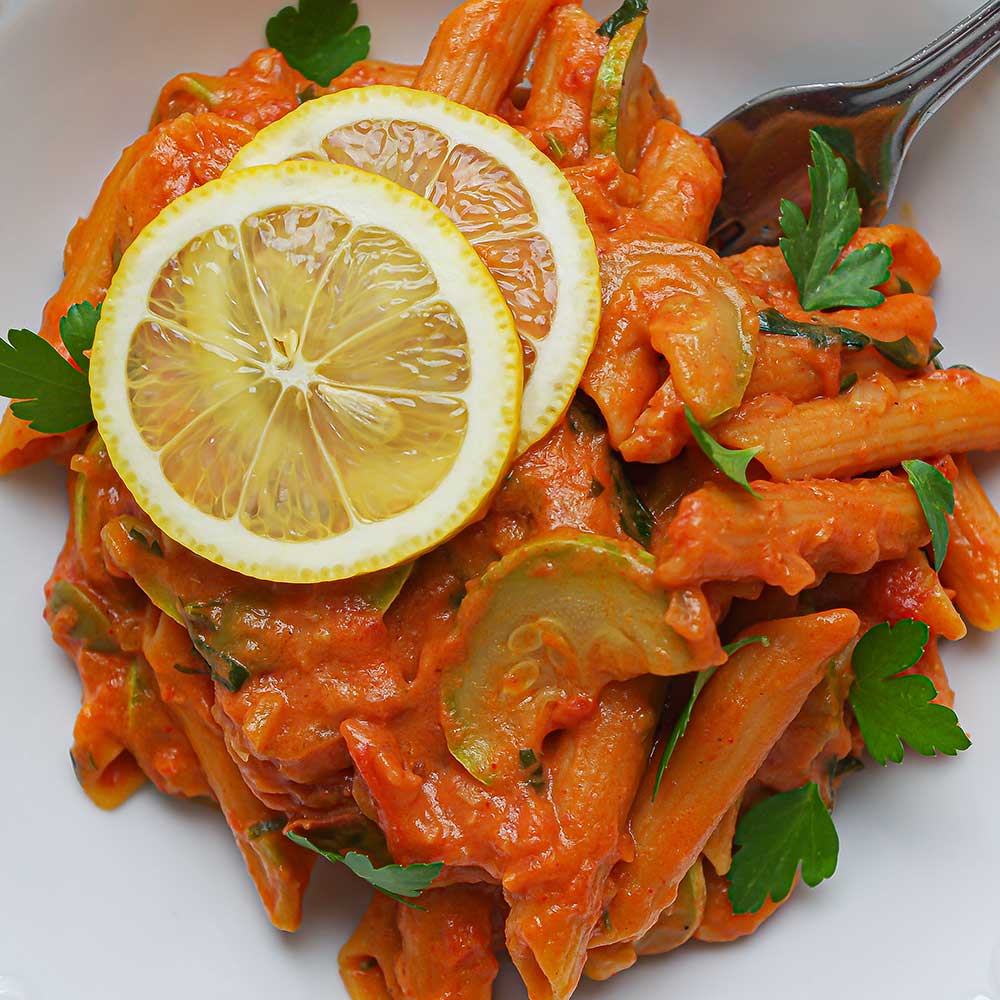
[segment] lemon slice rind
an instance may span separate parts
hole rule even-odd
[[[433,94],[400,87],[372,86],[354,88],[306,102],[299,109],[262,130],[234,159],[226,173],[303,156],[314,156],[330,132],[366,119],[404,121],[428,126],[444,134],[454,144],[472,145],[493,157],[516,175],[531,198],[541,231],[552,247],[557,286],[557,300],[549,331],[544,338],[532,342],[537,357],[524,389],[518,450],[519,454],[546,435],[567,410],[596,341],[601,308],[599,269],[594,241],[582,207],[562,172],[526,138],[502,121]]]
[[[107,296],[95,339],[90,371],[94,413],[112,463],[144,511],[170,537],[209,560],[257,579],[302,583],[353,577],[398,565],[451,537],[484,507],[508,465],[517,440],[522,378],[521,348],[509,309],[485,265],[447,217],[429,202],[376,175],[328,163],[295,162],[229,174],[176,200],[161,213],[126,251]],[[166,263],[194,239],[221,226],[238,226],[253,215],[292,205],[328,206],[357,226],[372,225],[392,231],[420,251],[437,280],[439,297],[447,301],[466,329],[471,379],[461,395],[469,417],[466,433],[452,466],[434,491],[410,508],[387,520],[356,523],[344,534],[314,541],[276,540],[252,533],[236,517],[225,521],[201,510],[177,493],[133,420],[125,373],[134,332],[149,318],[148,304],[155,281]]]

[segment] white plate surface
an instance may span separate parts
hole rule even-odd
[[[115,814],[92,807],[74,781],[67,752],[78,701],[78,680],[42,622],[42,590],[67,525],[62,473],[40,467],[0,482],[0,901],[0,996],[29,1000],[141,1000],[345,997],[336,972],[336,952],[364,906],[364,886],[323,865],[308,896],[304,929],[292,938],[270,929],[226,829],[213,812],[143,791]],[[911,760],[886,772],[874,766],[847,784],[835,815],[842,843],[839,874],[815,891],[803,891],[754,938],[729,946],[692,945],[665,959],[647,960],[607,985],[583,984],[579,997],[625,1000],[664,996],[701,1000],[1000,1000],[1000,640],[974,635],[945,654],[958,695],[957,708],[975,746],[957,760]],[[0,0],[0,323],[32,329],[58,280],[62,243],[75,217],[87,209],[118,151],[142,129],[161,83],[180,70],[221,72],[263,42],[263,27],[277,0]],[[704,127],[746,97],[782,83],[862,77],[901,59],[969,11],[968,0],[842,0],[824,4],[785,0],[654,0],[651,60],[693,129]],[[910,156],[895,213],[905,204],[945,264],[937,298],[946,363],[965,362],[1000,375],[997,232],[1000,227],[1000,68],[999,64],[979,78],[926,128]],[[445,0],[360,0],[379,56],[413,62],[450,4]],[[496,990],[500,1000],[524,996],[509,969]],[[980,462],[995,497],[1000,497],[1000,463]]]

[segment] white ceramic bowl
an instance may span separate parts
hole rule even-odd
[[[78,702],[78,680],[41,621],[42,589],[63,538],[66,516],[62,472],[46,466],[0,482],[0,636],[0,996],[42,1000],[232,1000],[345,996],[336,971],[337,950],[362,910],[368,890],[345,873],[323,864],[308,896],[304,929],[291,938],[270,929],[223,822],[211,810],[142,792],[113,815],[96,810],[75,784],[67,753]],[[1000,794],[1000,642],[975,634],[945,654],[973,748],[958,759],[914,760],[885,771],[873,766],[846,784],[835,815],[843,846],[837,877],[813,891],[804,890],[756,936],[732,946],[697,945],[641,965],[605,985],[582,984],[579,997],[631,1000],[660,995],[698,1000],[951,1000],[1000,999]],[[63,239],[123,147],[143,128],[160,85],[181,69],[220,72],[263,43],[263,27],[277,0],[0,0],[0,323],[35,329],[42,305],[58,281]],[[845,0],[817,5],[791,0],[653,0],[651,60],[693,129],[704,127],[746,97],[784,83],[862,77],[905,57],[966,13],[971,0]],[[1000,68],[999,64],[981,76],[926,128],[910,156],[894,214],[911,215],[945,262],[937,299],[946,363],[966,362],[1000,375],[996,238],[1000,217]],[[360,0],[379,56],[415,62],[451,0]],[[508,969],[496,990],[500,1000],[524,996]],[[984,460],[980,466],[1000,498],[1000,465]]]

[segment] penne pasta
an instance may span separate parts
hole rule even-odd
[[[398,1000],[415,997],[425,1000],[490,1000],[493,982],[499,969],[493,946],[495,909],[498,901],[495,889],[487,885],[453,885],[423,893],[419,909],[397,903],[395,916],[400,938],[400,953],[396,961],[395,976],[398,986]]]
[[[976,628],[992,631],[1000,629],[1000,516],[984,492],[967,456],[958,456],[955,461],[952,477],[956,500],[949,551],[941,572],[941,580],[955,593],[955,601],[967,621]]]
[[[414,85],[420,67],[368,59],[355,63],[330,83],[328,90],[334,92],[352,88],[376,85],[410,87]]]
[[[227,749],[221,732],[212,717],[212,686],[206,674],[206,668],[193,649],[187,631],[162,613],[155,628],[146,638],[144,649],[169,707],[194,749],[213,793],[223,812],[271,920],[280,930],[293,931],[300,925],[302,899],[315,859],[314,855],[286,839],[283,834],[285,818],[265,806],[248,788]]]
[[[952,369],[896,384],[879,375],[861,381],[848,393],[833,398],[798,404],[771,395],[745,404],[735,416],[714,430],[718,440],[729,448],[764,447],[757,459],[777,481],[818,477],[848,477],[896,465],[903,460],[949,453],[1000,448],[1000,383],[971,371]]]
[[[794,594],[812,586],[827,573],[863,573],[880,561],[898,558],[930,541],[930,531],[911,485],[887,473],[877,479],[846,482],[819,480],[786,484],[752,483],[760,499],[729,486],[710,484],[685,498],[667,531],[667,540],[661,550],[658,577],[665,586],[675,588],[694,586],[712,580],[759,580]]]
[[[416,76],[414,86],[422,90],[434,92],[481,111],[494,112],[517,83],[543,21],[555,0],[467,0],[444,20],[431,44],[427,57]]]
[[[645,218],[671,238],[704,243],[715,211],[721,197],[723,174],[722,166],[711,143],[688,132],[672,121],[660,120],[655,125],[637,171],[642,187],[642,198],[638,207]]]
[[[401,936],[396,921],[396,902],[385,895],[375,892],[357,928],[341,949],[338,956],[341,978],[352,1000],[394,1000],[401,995],[395,972],[402,950]]]
[[[609,685],[602,695],[597,711],[580,725],[563,733],[551,759],[551,796],[562,834],[562,848],[547,865],[534,858],[530,863],[533,873],[530,879],[518,868],[504,878],[510,910],[506,925],[507,947],[532,996],[564,1000],[572,994],[583,970],[590,934],[604,907],[606,883],[614,865],[622,858],[626,818],[645,768],[665,688],[661,679],[649,677],[626,683]],[[525,882],[526,888],[510,888]]]
[[[716,943],[730,942],[753,933],[791,897],[791,893],[778,904],[768,898],[757,913],[735,914],[728,897],[729,883],[725,878],[710,870],[706,870],[706,904],[701,922],[694,935],[697,941]]]
[[[706,842],[703,849],[703,856],[718,875],[725,876],[729,871],[732,863],[733,847],[733,840],[744,796],[740,795],[733,803],[727,811]]]
[[[762,333],[758,339],[755,363],[745,397],[749,400],[763,395],[774,394],[783,396],[794,402],[805,402],[821,396],[831,397],[839,394],[844,362],[853,355],[833,348],[819,348],[804,338],[787,337]]]
[[[831,657],[842,651],[857,633],[859,623],[856,614],[845,610],[763,624],[758,631],[770,639],[770,646],[750,645],[736,653],[709,682],[695,706],[687,731],[674,750],[655,801],[652,794],[657,772],[655,753],[637,794],[629,821],[635,845],[635,858],[617,865],[612,880],[614,894],[608,906],[608,922],[594,933],[593,946],[640,939],[675,899],[679,883],[697,859],[709,837],[797,713],[824,672]]]
[[[628,437],[620,443],[619,450],[626,461],[653,464],[661,464],[670,461],[678,456],[690,440],[690,428],[685,418],[684,403],[678,394],[672,380],[669,376],[652,397],[645,409],[637,419]]]
[[[553,8],[545,21],[530,74],[531,89],[529,98],[523,110],[522,123],[539,147],[551,155],[562,166],[568,167],[582,162],[589,156],[591,109],[597,72],[607,48],[607,40],[597,34],[598,22],[575,3]]]

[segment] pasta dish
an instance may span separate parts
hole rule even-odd
[[[966,456],[1000,447],[1000,383],[963,365],[943,366],[931,292],[941,265],[922,235],[907,226],[860,227],[858,165],[831,122],[813,123],[810,205],[783,204],[780,242],[721,259],[708,244],[725,174],[710,141],[688,132],[645,61],[647,5],[631,0],[601,23],[575,1],[467,0],[437,28],[423,63],[399,66],[369,58],[369,33],[347,0],[304,0],[270,20],[266,47],[221,77],[185,72],[163,87],[148,131],[126,149],[65,246],[65,276],[36,333],[14,330],[0,346],[0,391],[15,400],[0,425],[0,473],[52,458],[69,465],[70,525],[46,592],[46,619],[83,683],[71,754],[79,785],[99,808],[115,809],[147,782],[163,793],[217,804],[275,928],[296,931],[314,864],[341,863],[372,888],[370,905],[338,961],[353,1000],[488,998],[505,948],[534,1000],[566,1000],[584,976],[601,981],[693,940],[724,943],[751,934],[789,900],[835,874],[839,844],[832,813],[844,777],[862,767],[967,750],[939,647],[974,628],[1000,628],[1000,521]]]

